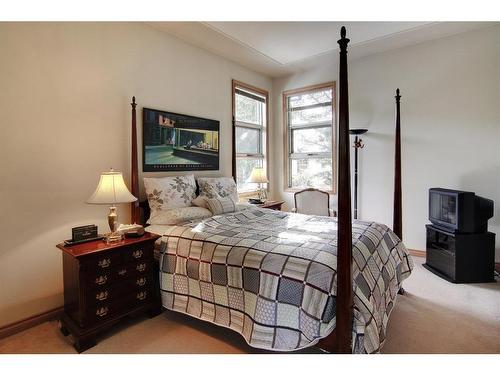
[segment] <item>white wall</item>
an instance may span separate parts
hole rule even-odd
[[[70,237],[72,226],[97,223],[101,232],[107,231],[107,207],[84,204],[96,186],[101,172],[113,167],[124,172],[126,181],[130,179],[130,100],[134,94],[138,101],[138,131],[141,135],[142,106],[216,119],[221,123],[221,150],[220,171],[203,174],[231,175],[231,78],[269,90],[272,80],[142,24],[136,23],[0,23],[0,200],[3,204],[0,219],[0,326],[61,306],[63,302],[61,253],[54,245]],[[128,221],[128,205],[119,208],[122,221]]]
[[[479,195],[495,200],[495,217],[489,222],[491,231],[500,234],[500,104],[499,100],[500,76],[500,25],[370,56],[349,63],[350,128],[368,128],[369,132],[363,138],[366,145],[360,155],[359,207],[361,219],[378,221],[392,226],[392,215],[394,166],[395,88],[401,88],[403,199],[403,238],[408,248],[425,250],[425,225],[428,221],[427,199],[429,187],[442,187],[475,191]],[[273,81],[273,95],[275,106],[275,127],[272,137],[274,171],[280,171],[283,164],[283,131],[281,107],[281,92],[286,90],[337,79],[338,69],[335,62],[330,65]],[[272,197],[285,199],[289,207],[293,207],[293,195],[283,191],[283,173],[272,173]],[[496,259],[500,261],[500,237],[496,247]]]

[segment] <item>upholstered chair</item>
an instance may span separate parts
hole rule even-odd
[[[336,211],[331,209],[329,203],[329,193],[316,189],[312,188],[308,188],[298,192],[295,192],[294,196],[295,206],[292,210],[292,212],[311,215],[326,216],[331,216],[336,217]]]

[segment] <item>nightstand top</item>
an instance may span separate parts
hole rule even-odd
[[[262,204],[257,205],[264,208],[270,206],[274,206],[281,205],[285,203],[284,201],[278,201],[268,200]]]
[[[148,232],[145,232],[144,236],[133,238],[124,238],[123,240],[107,244],[103,239],[70,246],[65,246],[64,243],[56,244],[57,248],[74,257],[79,257],[99,252],[118,248],[150,241],[155,241],[162,236]]]

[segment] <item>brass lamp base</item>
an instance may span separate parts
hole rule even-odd
[[[108,216],[108,223],[111,230],[111,233],[107,234],[105,238],[106,243],[116,242],[117,241],[121,241],[123,237],[124,236],[120,233],[116,233],[116,228],[118,221],[118,217],[115,206],[110,206],[110,210]]]
[[[264,202],[265,201],[267,200],[267,191],[261,186],[263,185],[259,183],[259,192],[258,190],[259,199]]]
[[[110,210],[108,216],[108,223],[111,231],[115,233],[117,221],[118,218],[115,206],[110,206]]]

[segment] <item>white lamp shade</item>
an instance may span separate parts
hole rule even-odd
[[[104,204],[127,203],[137,201],[136,197],[132,195],[126,186],[121,172],[109,171],[111,172],[103,172],[100,177],[99,183],[96,189],[92,195],[87,201],[87,203],[96,204]]]
[[[267,178],[265,170],[261,167],[254,167],[250,176],[247,181],[247,182],[254,183],[267,183],[269,182]]]

